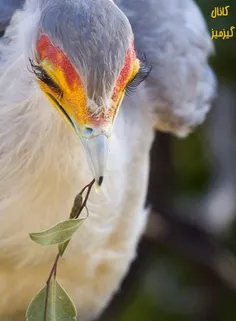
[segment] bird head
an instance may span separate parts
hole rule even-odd
[[[129,21],[120,9],[110,0],[58,0],[56,1],[44,1],[41,10],[41,14],[37,29],[37,34],[30,61],[33,71],[37,78],[38,83],[42,91],[67,123],[80,139],[93,175],[99,185],[102,183],[105,169],[108,149],[108,140],[111,135],[114,122],[128,86],[137,86],[148,74],[150,68],[142,61],[136,55],[132,30]]]

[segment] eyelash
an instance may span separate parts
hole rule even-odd
[[[137,57],[140,61],[140,68],[138,72],[134,77],[127,85],[125,91],[128,95],[132,94],[137,88],[149,75],[152,69],[152,68],[151,64],[147,61],[145,54],[143,54],[137,53]],[[36,64],[30,59],[29,59],[32,71],[37,78],[44,83],[50,88],[54,91],[53,92],[58,96],[56,97],[60,99],[63,97],[63,93],[61,89],[54,81],[46,72],[42,67]]]
[[[63,93],[61,89],[54,81],[46,72],[41,66],[36,64],[30,59],[29,59],[31,67],[31,70],[37,78],[39,80],[47,85],[57,96],[57,98],[61,99],[63,97]]]
[[[132,94],[137,88],[149,75],[152,69],[152,68],[151,64],[147,61],[145,54],[143,54],[137,53],[137,57],[140,61],[140,68],[138,72],[131,81],[127,85],[125,90],[128,95]]]

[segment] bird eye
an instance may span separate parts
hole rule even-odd
[[[57,96],[57,98],[61,99],[63,95],[63,91],[61,89],[55,82],[40,65],[36,64],[30,59],[29,59],[32,71],[34,73],[38,80],[39,80],[48,86]]]
[[[142,55],[137,53],[137,58],[138,58],[140,62],[140,66],[139,70],[132,80],[128,83],[125,90],[127,94],[133,93],[140,84],[142,82],[148,77],[152,69],[152,68],[151,64],[147,61],[146,57],[143,53]]]

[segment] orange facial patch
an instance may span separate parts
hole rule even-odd
[[[39,55],[40,61],[45,59],[49,61],[53,66],[61,70],[63,73],[66,79],[66,81],[70,88],[72,88],[75,82],[77,82],[81,83],[81,82],[74,68],[68,59],[62,52],[60,49],[54,46],[46,35],[42,35],[39,40],[37,44],[37,50]]]
[[[73,66],[68,59],[64,54],[58,47],[54,46],[46,35],[42,35],[39,39],[37,43],[37,50],[39,58],[39,62],[42,67],[61,89],[63,93],[63,97],[55,97],[60,104],[62,105],[66,112],[71,118],[74,122],[81,124],[87,124],[89,117],[89,111],[87,107],[87,99],[83,84]],[[47,86],[40,82],[41,87],[46,94],[50,94],[54,95]]]
[[[123,67],[118,78],[112,98],[113,102],[113,105],[107,112],[97,115],[90,110],[87,105],[87,99],[86,92],[84,89],[83,84],[73,66],[68,59],[60,49],[54,45],[46,35],[42,35],[37,42],[37,50],[39,61],[39,63],[53,80],[61,89],[63,93],[63,97],[56,97],[55,95],[48,86],[41,82],[40,85],[42,89],[46,94],[54,97],[64,109],[71,119],[76,123],[82,125],[92,125],[96,127],[103,125],[106,123],[112,123],[118,111],[118,107],[124,96],[124,90],[130,79],[132,79],[137,72],[139,67],[139,62],[136,57],[133,40],[131,43],[127,53]]]
[[[120,95],[120,92],[123,91],[126,85],[130,79],[133,72],[134,63],[136,59],[136,54],[134,48],[134,41],[132,41],[128,50],[124,65],[120,73],[113,95],[113,100],[116,101]]]
[[[113,120],[116,116],[117,115],[119,106],[121,102],[124,97],[125,91],[124,93],[125,88],[130,80],[135,76],[138,71],[139,67],[139,61],[136,56],[136,53],[134,47],[134,41],[132,40],[126,56],[124,65],[121,71],[116,84],[113,94],[112,98],[114,102],[114,104],[109,113]]]

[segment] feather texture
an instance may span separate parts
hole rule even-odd
[[[196,126],[203,122],[209,109],[216,92],[216,79],[208,63],[209,56],[214,53],[213,43],[210,39],[205,22],[196,4],[191,0],[169,0],[168,5],[166,0],[134,0],[130,1],[124,0],[117,0],[116,2],[126,14],[130,21],[135,35],[135,42],[137,50],[146,53],[147,58],[153,66],[153,70],[148,80],[149,103],[152,105],[157,117],[156,128],[160,130],[173,133],[181,137],[185,136]]]
[[[167,129],[181,135],[185,129],[202,121],[208,109],[207,103],[213,95],[213,77],[202,72],[207,66],[207,57],[213,49],[202,17],[191,0],[178,0],[181,10],[172,0],[170,5],[166,0],[152,1],[145,1],[145,8],[152,10],[146,14],[139,12],[141,0],[123,1],[118,2],[132,23],[138,49],[145,51],[154,68],[150,80],[140,86],[134,95],[125,98],[116,121],[110,146],[107,169],[103,186],[99,192],[93,191],[88,206],[90,213],[89,217],[74,237],[59,267],[58,274],[62,283],[71,295],[77,306],[81,320],[85,321],[93,318],[101,312],[117,289],[135,255],[137,244],[146,222],[147,214],[144,208],[149,168],[149,152],[153,138],[153,129],[155,124],[168,123]],[[24,312],[33,295],[44,285],[56,252],[56,247],[43,248],[32,243],[28,236],[28,232],[37,232],[67,218],[75,195],[92,179],[80,143],[52,106],[42,94],[28,69],[28,56],[35,27],[40,16],[40,2],[28,0],[24,10],[17,12],[6,32],[6,36],[0,45],[0,237],[0,316],[10,316],[15,313]]]

